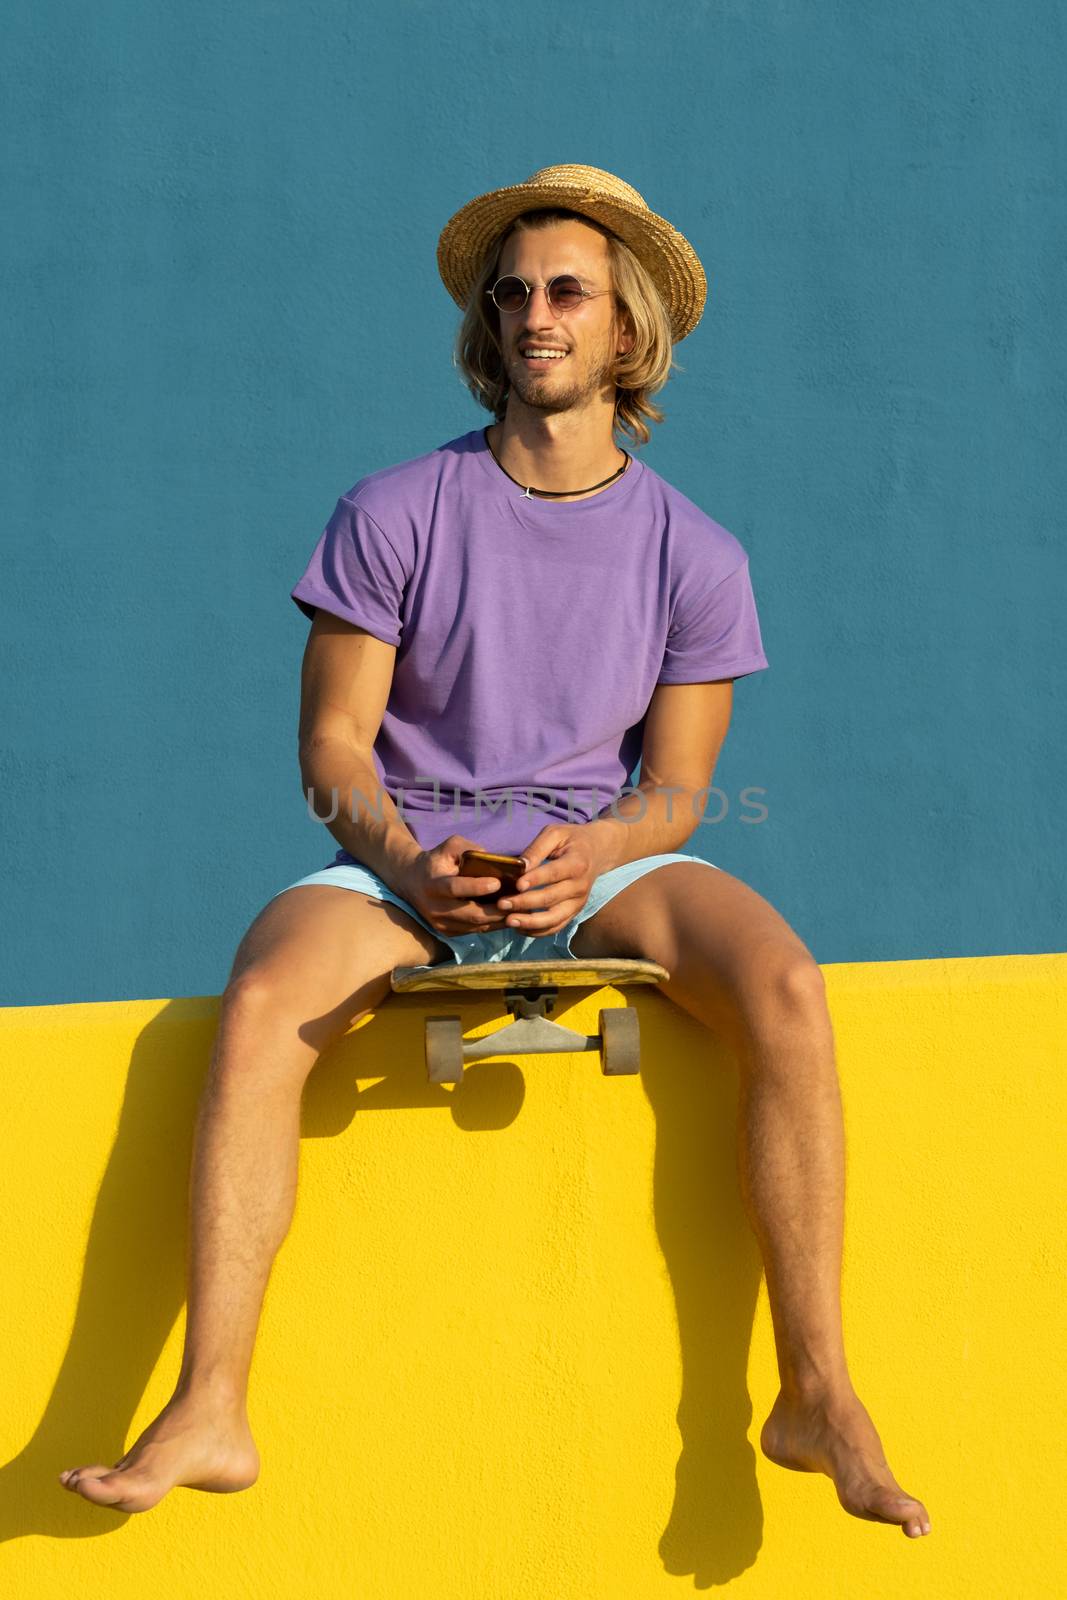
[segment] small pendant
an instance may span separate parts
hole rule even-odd
[[[528,486],[525,491],[524,498],[531,499],[530,489]]]

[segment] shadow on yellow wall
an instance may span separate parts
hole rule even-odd
[[[1065,955],[827,967],[848,1134],[844,1317],[852,1373],[900,1481],[929,1504],[935,1533],[923,1542],[845,1515],[827,1478],[782,1472],[754,1448],[778,1381],[758,1251],[737,1193],[735,1063],[712,1036],[655,992],[571,991],[557,1015],[587,1032],[611,997],[638,1006],[644,1042],[641,1078],[604,1079],[593,1055],[472,1063],[459,1089],[426,1084],[421,1022],[441,997],[395,996],[323,1057],[304,1090],[298,1208],[270,1280],[252,1374],[250,1415],[264,1467],[253,1489],[231,1497],[177,1490],[143,1517],[91,1506],[58,1485],[63,1466],[117,1459],[170,1396],[182,1348],[188,1170],[196,1105],[216,1026],[216,998],[4,1010],[9,1162],[3,1187],[8,1238],[0,1312],[8,1396],[0,1487],[0,1568],[36,1597],[105,1580],[110,1596],[157,1587],[160,1560],[173,1564],[174,1593],[455,1597],[642,1597],[720,1585],[752,1595],[1039,1595],[1061,1560],[1034,1504],[1055,1487],[1038,1471],[1063,1335],[1052,1265],[1064,1252],[1053,1204],[1062,1195],[1053,1129],[1063,1125]],[[468,1034],[493,1031],[502,1011],[481,995],[462,1005]],[[978,1533],[1006,1504],[1027,1542]],[[94,1557],[94,1539],[131,1523],[127,1536]]]

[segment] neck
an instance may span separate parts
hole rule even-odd
[[[613,407],[607,414],[595,418],[562,413],[547,416],[526,411],[516,414],[510,403],[504,422],[491,425],[487,435],[492,452],[502,467],[518,483],[558,495],[561,501],[583,497],[581,492],[616,474],[626,461],[626,454],[612,439]]]

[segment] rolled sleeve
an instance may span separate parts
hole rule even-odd
[[[401,640],[403,599],[408,576],[397,553],[383,529],[361,506],[346,497],[340,498],[319,540],[303,575],[291,592],[291,598],[311,621],[320,608],[367,631],[387,643],[398,645]]]
[[[665,684],[699,682],[740,677],[769,667],[763,647],[747,558],[724,578],[714,582],[708,572],[695,568],[687,572],[677,595],[657,683]]]

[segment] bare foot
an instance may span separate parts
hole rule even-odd
[[[64,1487],[99,1505],[107,1505],[124,1512],[144,1511],[156,1505],[172,1487],[181,1486],[217,1492],[233,1492],[252,1486],[259,1474],[260,1460],[243,1408],[219,1406],[186,1396],[173,1398],[113,1468],[98,1464],[69,1470],[59,1475]]]
[[[930,1521],[924,1504],[902,1490],[891,1472],[869,1413],[855,1394],[824,1403],[789,1400],[780,1392],[760,1434],[761,1451],[772,1461],[796,1471],[821,1471],[833,1478],[840,1503],[852,1516],[901,1525],[906,1536],[914,1538],[930,1532]]]

